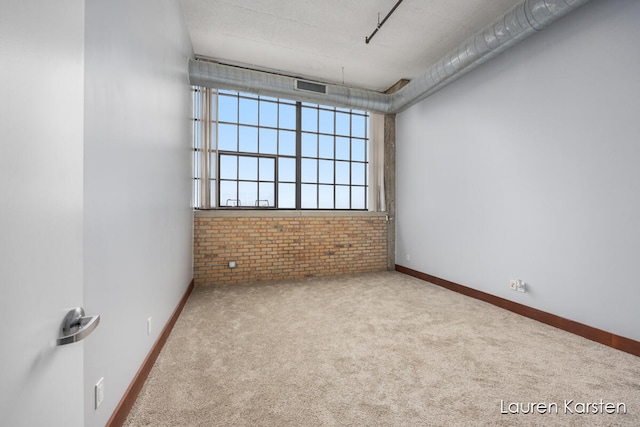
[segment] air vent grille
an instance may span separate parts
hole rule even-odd
[[[326,85],[316,83],[307,81],[299,80],[295,80],[295,89],[301,91],[311,92],[321,94],[326,94]]]

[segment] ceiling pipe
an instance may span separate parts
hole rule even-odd
[[[514,7],[491,24],[471,37],[445,56],[423,74],[413,80],[406,86],[392,96],[390,111],[399,112],[421,101],[477,67],[533,34],[540,31],[558,19],[588,2],[590,0],[525,0]]]
[[[391,10],[380,23],[379,19],[377,20],[379,21],[376,27],[369,37],[365,37],[365,44],[369,44],[371,40],[379,30],[385,23],[389,18],[395,11],[402,2],[404,0],[398,0],[397,2]]]
[[[326,94],[318,94],[302,92],[295,89],[296,78],[210,62],[189,60],[189,78],[192,85],[234,90],[341,107],[365,110],[384,114],[400,112],[426,98],[487,61],[531,35],[543,29],[558,19],[588,2],[590,0],[525,0],[497,19],[493,23],[466,40],[425,72],[400,90],[392,94],[385,94],[373,91],[330,84],[326,84]]]
[[[338,85],[326,84],[326,93],[322,94],[296,90],[296,78],[287,76],[201,60],[190,59],[189,64],[189,80],[192,85],[246,92],[275,97],[284,98],[339,107],[356,109],[382,113],[388,112],[390,103],[387,95],[379,92]]]

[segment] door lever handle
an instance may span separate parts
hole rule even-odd
[[[100,321],[100,316],[86,316],[83,307],[77,307],[68,312],[63,321],[61,331],[61,335],[57,341],[57,346],[73,343],[81,340],[87,337],[98,325]]]

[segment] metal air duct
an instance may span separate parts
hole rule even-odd
[[[551,23],[589,1],[590,0],[525,0],[514,7],[487,27],[465,41],[417,78],[392,96],[390,111],[399,112],[424,99],[529,36],[543,29]]]
[[[297,89],[298,79],[286,76],[216,63],[191,59],[189,63],[189,80],[192,85],[222,89],[235,90],[276,97],[285,98],[339,107],[350,108],[382,113],[387,113],[390,105],[388,95],[378,92],[336,85],[325,84],[325,94],[309,91],[301,91]]]
[[[397,92],[389,95],[373,91],[337,85],[326,84],[326,94],[296,91],[296,78],[286,76],[204,61],[189,60],[189,77],[191,85],[229,89],[341,107],[359,109],[379,113],[397,113],[424,99],[525,38],[543,29],[556,20],[588,2],[590,0],[524,0],[491,24],[465,41],[421,75]]]

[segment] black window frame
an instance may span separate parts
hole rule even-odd
[[[194,205],[196,209],[336,210],[368,211],[369,159],[369,129],[370,117],[369,112],[226,90],[211,90],[208,118],[202,116],[199,105],[204,88],[194,87]],[[241,158],[257,158],[256,179],[241,178],[239,164]],[[295,163],[295,180],[281,179],[279,166],[281,159]],[[260,180],[260,159],[273,159],[273,180]],[[240,183],[255,183],[257,191],[253,202],[242,201]],[[275,125],[262,123],[261,115],[262,105],[275,106]],[[236,177],[223,176],[223,158],[236,158]],[[291,128],[291,120],[285,125],[281,119],[282,106],[295,107],[295,128]],[[275,150],[263,149],[261,138],[262,129],[275,135]],[[241,104],[257,102],[256,117],[241,118]],[[291,139],[291,132],[295,132],[295,153],[282,151],[281,137]],[[229,130],[234,126],[236,142],[221,142],[221,125]],[[201,186],[205,179],[209,179],[210,197],[210,206],[203,206]],[[243,144],[240,131],[254,129],[257,140]],[[295,188],[293,203],[284,203],[280,196],[286,186],[291,193],[292,184]],[[266,196],[260,191],[261,185],[272,185],[272,192],[267,193],[274,198],[266,206],[262,206]],[[220,114],[221,99],[237,108],[235,112]],[[332,155],[328,156],[321,151],[320,140],[326,142],[332,140]],[[223,185],[235,183],[235,197],[227,197],[223,191]],[[348,143],[348,158],[337,156],[339,142],[342,148]],[[306,140],[315,139],[315,153],[306,152]],[[315,114],[315,121],[309,126],[303,120],[303,115]],[[347,180],[342,173],[338,178],[338,166],[348,167]],[[309,179],[309,165],[315,163],[315,179]],[[339,130],[338,119],[348,121],[349,128],[346,132],[343,125]],[[204,168],[201,161],[206,146],[208,167]],[[328,132],[325,124],[328,117],[332,117],[331,132]],[[347,204],[340,204],[344,199],[338,196],[339,192],[346,193]],[[207,121],[210,128],[208,135],[201,128]],[[354,158],[354,143],[359,146],[357,158]],[[314,189],[314,197],[309,201],[310,189]],[[326,194],[331,194],[331,201],[327,202]],[[198,140],[209,138],[209,144]],[[327,180],[327,169],[333,176]],[[353,129],[356,123],[360,124],[359,129]],[[254,145],[250,149],[246,150],[246,145]],[[325,165],[326,170],[321,170],[321,165]]]

